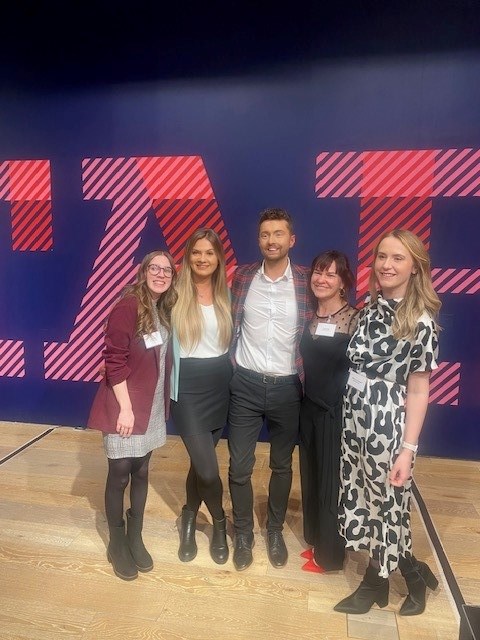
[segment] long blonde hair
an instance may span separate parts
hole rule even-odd
[[[420,238],[409,230],[396,229],[384,233],[377,242],[373,254],[373,263],[370,275],[369,286],[372,302],[376,301],[379,293],[377,280],[375,274],[374,265],[378,252],[380,243],[387,237],[393,237],[399,240],[408,251],[414,262],[415,273],[410,276],[404,298],[398,304],[395,309],[395,317],[393,325],[393,334],[396,339],[414,337],[418,321],[422,314],[426,311],[436,322],[441,303],[432,285],[430,259],[428,254]]]
[[[218,324],[219,346],[226,350],[230,344],[232,333],[232,321],[230,299],[226,277],[224,249],[220,238],[216,232],[207,228],[200,228],[193,232],[186,243],[182,265],[177,285],[178,299],[172,313],[172,323],[176,331],[180,343],[185,350],[190,350],[196,347],[200,341],[203,330],[203,318],[197,298],[197,291],[193,280],[190,260],[193,249],[198,240],[205,239],[210,242],[218,260],[218,266],[212,275],[213,303]]]
[[[162,250],[157,250],[146,255],[143,259],[138,270],[135,281],[133,284],[127,286],[123,291],[121,297],[132,295],[136,297],[138,301],[137,326],[137,335],[141,335],[151,333],[156,330],[156,323],[152,309],[152,302],[153,300],[147,285],[147,270],[148,266],[153,259],[158,256],[166,256],[173,271],[171,284],[167,291],[161,294],[156,304],[159,322],[170,331],[172,310],[177,300],[177,294],[175,289],[175,285],[177,278],[177,273],[173,259],[169,252]]]

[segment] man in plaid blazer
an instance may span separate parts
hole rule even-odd
[[[292,480],[292,454],[297,441],[300,403],[304,375],[299,345],[304,325],[308,318],[307,290],[308,284],[308,270],[291,263],[288,255],[295,242],[291,217],[282,209],[267,209],[260,214],[259,229],[259,245],[264,261],[240,267],[236,271],[232,285],[232,310],[234,326],[234,337],[231,352],[236,368],[231,384],[231,398],[229,416],[229,447],[230,455],[229,484],[232,501],[235,536],[233,560],[237,570],[244,570],[253,562],[253,494],[251,478],[255,461],[256,443],[265,418],[270,442],[270,477],[267,522],[267,546],[269,559],[273,566],[280,567],[286,565],[288,554],[282,533]]]

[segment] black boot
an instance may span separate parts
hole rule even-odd
[[[409,594],[403,603],[399,613],[404,616],[410,616],[422,614],[425,609],[427,586],[434,591],[438,585],[438,581],[431,570],[426,563],[418,561],[413,555],[409,557],[400,557],[399,563],[399,567],[408,587]]]
[[[122,525],[118,527],[109,526],[110,540],[107,551],[107,557],[113,568],[115,574],[120,578],[124,580],[132,580],[138,577],[138,573],[137,568],[131,554],[125,532],[125,525],[122,521]]]
[[[153,569],[153,561],[151,556],[146,549],[142,538],[143,520],[143,516],[134,516],[129,508],[126,513],[127,517],[127,539],[132,557],[139,571],[143,572],[147,572]]]
[[[180,540],[180,546],[178,552],[179,559],[183,562],[188,562],[193,560],[197,554],[197,547],[195,539],[196,519],[196,513],[188,510],[185,505],[182,509]]]
[[[381,608],[385,607],[388,603],[389,587],[389,579],[378,576],[378,569],[369,563],[364,577],[360,585],[355,592],[337,604],[334,608],[335,611],[350,614],[362,614],[368,612],[375,602]]]
[[[215,563],[220,564],[224,564],[227,562],[229,555],[229,551],[226,536],[226,518],[224,517],[220,520],[213,518],[213,531],[210,546],[210,554]]]

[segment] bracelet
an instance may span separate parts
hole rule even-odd
[[[418,444],[414,445],[410,443],[404,441],[401,446],[404,448],[416,453],[418,449]]]

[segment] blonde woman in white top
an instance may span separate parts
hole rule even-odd
[[[196,516],[201,503],[205,502],[213,521],[213,532],[210,544],[211,557],[217,564],[225,564],[229,554],[226,538],[226,522],[222,504],[223,489],[215,449],[227,420],[229,399],[229,384],[232,374],[232,366],[229,359],[228,350],[232,335],[232,325],[229,293],[226,279],[224,250],[218,234],[212,230],[203,228],[195,231],[187,241],[177,288],[178,300],[171,315],[174,334],[174,360],[171,389],[171,412],[176,428],[186,447],[191,463],[186,482],[186,503],[182,510],[179,557],[184,563],[193,560],[197,553],[195,534]]]

